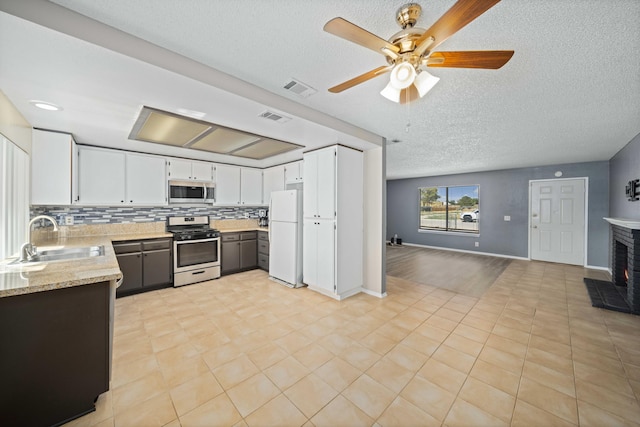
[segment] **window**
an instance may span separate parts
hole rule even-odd
[[[7,139],[0,135],[0,259],[18,254],[20,247],[25,241],[27,226],[29,219],[29,158],[27,154]]]
[[[430,187],[419,188],[420,205],[420,229],[446,231],[466,233],[479,233],[479,185],[470,185],[468,186]]]

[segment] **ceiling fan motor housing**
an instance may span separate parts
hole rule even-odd
[[[396,20],[403,30],[404,29],[413,27],[416,23],[421,14],[421,6],[416,3],[407,3],[399,8],[396,13]]]

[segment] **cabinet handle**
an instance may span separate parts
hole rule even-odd
[[[201,270],[203,271],[192,272],[192,275],[204,274],[205,272],[205,270]]]

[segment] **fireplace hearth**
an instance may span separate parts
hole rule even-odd
[[[611,242],[610,251],[611,255],[612,281],[608,282],[585,278],[585,284],[589,293],[593,306],[640,315],[640,221],[610,218],[605,218],[611,225]]]

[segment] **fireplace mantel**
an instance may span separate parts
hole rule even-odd
[[[630,229],[636,230],[640,230],[640,220],[629,219],[623,218],[610,218],[604,217],[603,219],[611,224]]]

